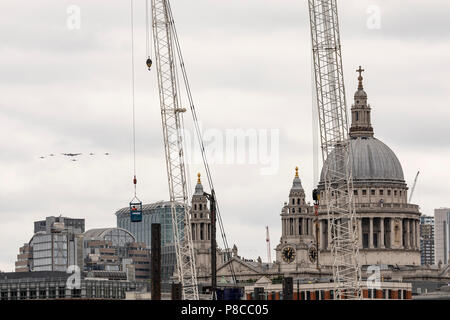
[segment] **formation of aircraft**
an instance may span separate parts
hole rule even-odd
[[[71,158],[70,160],[75,162],[77,159],[76,157],[83,155],[83,153],[61,153],[63,156]],[[48,155],[50,157],[55,157],[56,155],[52,153]],[[103,154],[106,156],[112,155],[108,152],[107,152]],[[92,152],[89,153],[90,156],[94,156],[96,154]],[[41,156],[38,158],[43,159],[47,158],[46,157],[46,156]]]

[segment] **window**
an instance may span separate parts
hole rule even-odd
[[[397,196],[397,190],[394,190],[394,196]]]
[[[391,192],[390,188],[387,192],[387,195],[390,196],[391,196]]]
[[[292,199],[292,205],[295,205],[295,199]]]
[[[357,196],[358,194],[358,190],[354,190],[354,195]]]
[[[46,291],[44,288],[43,290],[39,290],[39,298],[41,299],[45,299],[46,297]]]
[[[362,195],[365,196],[367,195],[367,190],[363,189],[362,191]]]
[[[295,208],[292,208],[292,213],[295,213]]]
[[[374,196],[375,196],[376,192],[376,190],[372,189],[371,191],[371,195]]]
[[[194,204],[194,210],[197,210],[197,204]]]
[[[379,190],[379,195],[382,196],[384,195],[384,190]]]
[[[297,201],[297,205],[300,205],[300,198],[298,198]]]

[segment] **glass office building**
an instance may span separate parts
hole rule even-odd
[[[130,211],[129,207],[122,208],[115,213],[117,218],[117,227],[127,230],[136,237],[136,242],[144,242],[148,248],[151,248],[151,224],[156,223],[161,225],[161,237],[162,281],[168,283],[172,276],[176,266],[176,258],[175,249],[173,243],[173,234],[171,210],[171,203],[168,201],[162,201],[150,204],[144,204],[142,207],[142,222],[131,222],[130,215]],[[176,203],[176,210],[181,213],[184,209],[182,203]],[[181,231],[184,229],[184,225],[180,224]]]
[[[167,244],[173,243],[172,221],[171,212],[171,206],[170,202],[161,201],[151,204],[143,204],[142,221],[140,222],[131,222],[130,217],[130,211],[129,207],[122,208],[115,213],[117,218],[117,227],[127,230],[135,236],[137,242],[144,242],[149,249],[151,246],[151,225],[154,223],[161,224],[161,246],[165,246]],[[179,212],[183,210],[183,206],[181,203],[177,203],[177,211]]]

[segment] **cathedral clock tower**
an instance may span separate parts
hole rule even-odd
[[[305,193],[296,167],[295,174],[292,187],[289,194],[289,202],[285,202],[284,206],[281,213],[282,233],[280,243],[276,248],[277,261],[280,265],[280,272],[296,272],[300,268],[306,268],[315,267],[316,260],[317,256],[315,248],[314,223],[314,214],[313,209],[305,200]]]

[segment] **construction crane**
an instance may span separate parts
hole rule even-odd
[[[269,232],[269,228],[270,227],[266,226],[266,238],[267,254],[268,264],[272,263],[271,252],[270,237]]]
[[[151,5],[153,24],[153,36],[155,52],[163,133],[171,210],[172,222],[177,263],[177,275],[182,288],[182,300],[199,300],[197,279],[189,213],[188,197],[183,144],[183,135],[182,114],[187,110],[181,107],[175,61],[172,19],[168,0],[152,0]],[[182,204],[184,210],[177,210],[177,202]]]
[[[216,195],[211,172],[208,162],[201,131],[196,112],[178,37],[169,0],[151,0],[153,40],[156,63],[163,132],[171,209],[173,229],[177,260],[177,275],[182,287],[182,299],[187,300],[199,300],[194,252],[193,248],[189,210],[185,163],[184,158],[183,135],[184,129],[183,114],[187,110],[182,107],[179,74],[182,78],[191,113],[196,134],[200,148],[207,179],[215,204],[217,220],[225,249],[229,248],[221,215],[218,200]],[[233,266],[230,262],[228,265],[233,283],[237,282]],[[184,210],[176,211],[176,202],[182,203]],[[152,67],[152,62],[149,55],[146,63],[148,68]],[[180,70],[178,70],[176,62],[179,62]]]
[[[320,198],[322,204],[326,203],[328,222],[328,231],[331,236],[331,250],[333,257],[333,275],[335,290],[334,299],[361,299],[361,271],[358,259],[359,251],[357,240],[356,220],[353,199],[353,184],[350,145],[343,73],[337,4],[336,0],[309,0],[309,8],[313,58],[314,80],[319,118],[319,123],[324,171],[324,196]]]
[[[420,172],[421,171],[418,171],[414,180],[414,181],[411,191],[408,203],[411,203],[412,198],[415,190],[418,179]]]

